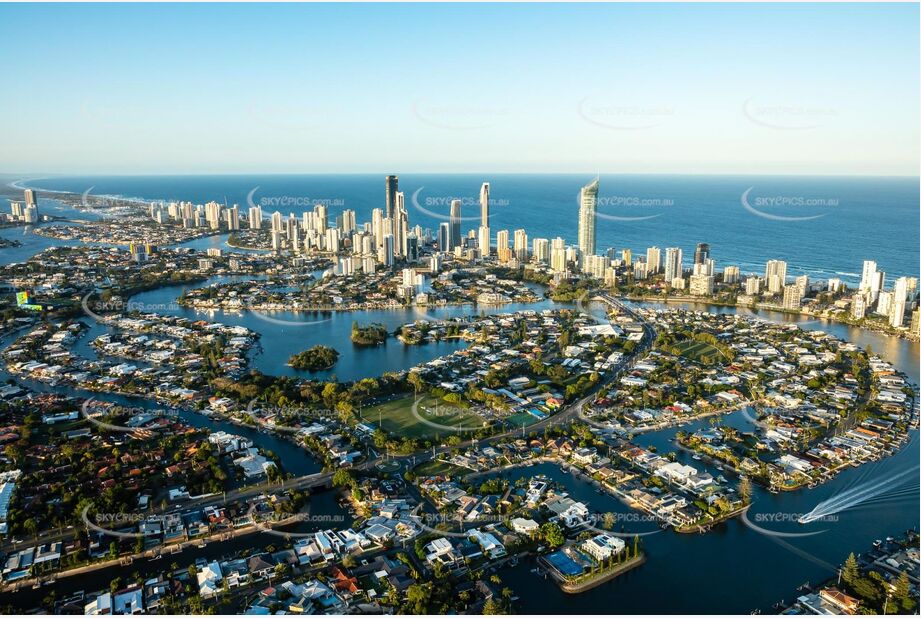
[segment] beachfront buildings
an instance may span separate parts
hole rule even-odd
[[[681,248],[671,247],[673,248],[666,248],[665,261],[665,283],[672,285],[675,279],[681,278],[683,273],[683,256]]]
[[[781,293],[786,284],[787,264],[785,261],[777,260],[769,260],[766,265],[765,274],[764,279],[767,285],[768,291],[772,294]]]

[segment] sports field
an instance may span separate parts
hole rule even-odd
[[[692,339],[688,339],[675,344],[674,348],[678,351],[679,354],[690,360],[703,364],[712,364],[720,362],[723,358],[723,356],[719,349],[710,344]]]
[[[381,427],[390,434],[400,437],[407,437],[415,439],[444,439],[451,435],[462,435],[466,429],[477,429],[482,422],[479,416],[456,405],[439,400],[436,407],[436,399],[429,397],[423,397],[417,406],[418,418],[413,412],[414,396],[409,396],[364,409],[362,415],[365,421],[376,426],[380,423]],[[429,421],[428,424],[418,417]],[[459,431],[452,428],[464,428]]]

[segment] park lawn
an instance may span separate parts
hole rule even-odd
[[[412,471],[418,476],[457,476],[471,471],[446,462],[434,460],[430,460],[416,466]]]
[[[710,344],[692,339],[689,339],[676,343],[674,347],[679,351],[679,354],[690,360],[703,364],[713,364],[719,362],[723,357],[719,349]]]
[[[440,401],[438,414],[434,414],[435,398],[424,397],[418,408],[419,416],[445,426],[444,428],[433,427],[419,420],[412,412],[414,396],[408,396],[364,409],[362,416],[368,422],[377,426],[379,418],[381,427],[389,433],[401,438],[406,437],[414,439],[436,439],[443,440],[452,435],[461,435],[463,431],[452,431],[450,427],[462,426],[470,428],[478,427],[481,422],[479,416],[474,413],[463,411],[455,405]]]

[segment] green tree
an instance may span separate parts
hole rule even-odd
[[[355,487],[356,482],[351,472],[347,469],[339,467],[333,475],[332,480],[333,487]]]
[[[750,480],[746,477],[744,477],[740,480],[739,487],[739,495],[743,502],[746,503],[750,502],[751,495],[752,489]]]
[[[540,530],[541,536],[545,542],[553,548],[559,547],[565,543],[565,537],[561,528],[556,522],[548,522],[541,525]]]
[[[852,552],[845,561],[842,573],[842,579],[848,587],[853,587],[859,577],[858,565],[854,553]]]
[[[914,600],[910,596],[910,581],[908,577],[907,572],[903,571],[896,580],[893,586],[893,598],[899,605],[906,614],[911,610],[914,604]]]
[[[499,601],[493,597],[490,597],[485,603],[483,607],[483,615],[499,615],[508,613]]]

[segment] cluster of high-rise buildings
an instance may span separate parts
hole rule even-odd
[[[403,264],[406,288],[419,286],[416,265],[426,259],[429,272],[438,272],[447,255],[472,262],[487,259],[512,268],[527,263],[547,268],[561,280],[579,272],[613,285],[621,274],[638,281],[660,276],[664,284],[674,290],[685,290],[692,296],[712,296],[718,282],[735,287],[751,301],[765,296],[779,299],[784,309],[799,310],[809,291],[822,291],[803,274],[789,282],[785,260],[768,260],[763,276],[751,275],[743,279],[738,265],[724,266],[720,277],[708,243],[698,243],[690,266],[685,268],[683,248],[650,246],[643,255],[634,256],[631,249],[615,250],[612,246],[599,254],[595,234],[600,179],[595,179],[579,191],[578,244],[569,246],[562,237],[529,239],[526,229],[491,230],[490,183],[482,183],[479,194],[479,227],[463,232],[462,200],[452,198],[448,215],[435,232],[411,224],[397,175],[385,177],[384,207],[372,209],[370,221],[358,225],[355,210],[344,209],[330,226],[327,206],[319,203],[299,217],[275,212],[266,218],[260,206],[251,206],[244,223],[250,229],[269,229],[272,248],[298,253],[315,251],[331,253],[337,257],[337,274],[372,273],[380,268],[393,269]],[[884,289],[885,275],[871,260],[864,263],[860,286],[852,298],[852,314],[860,319],[870,312],[886,316],[893,327],[902,326],[917,294],[917,278],[900,277],[889,291]],[[188,227],[234,230],[240,229],[238,206],[229,208],[214,201],[199,207],[187,202],[150,205],[152,218],[163,223],[167,218]],[[840,279],[829,279],[827,290],[835,293],[844,289]]]
[[[36,192],[32,189],[24,189],[24,201],[11,201],[11,212],[9,216],[9,221],[31,224],[39,222],[38,200]]]
[[[216,231],[222,230],[233,231],[240,229],[239,205],[235,204],[229,208],[224,204],[212,201],[202,205],[198,205],[185,201],[168,203],[154,202],[149,205],[149,217],[160,224],[171,222],[180,225],[185,228],[209,228]]]
[[[906,320],[907,311],[913,303],[918,291],[918,282],[916,277],[900,277],[896,279],[891,289],[885,290],[885,281],[886,273],[878,269],[876,261],[866,260],[863,264],[860,284],[852,299],[852,315],[856,318],[862,318],[871,312],[888,318],[890,325],[894,327],[902,327]]]

